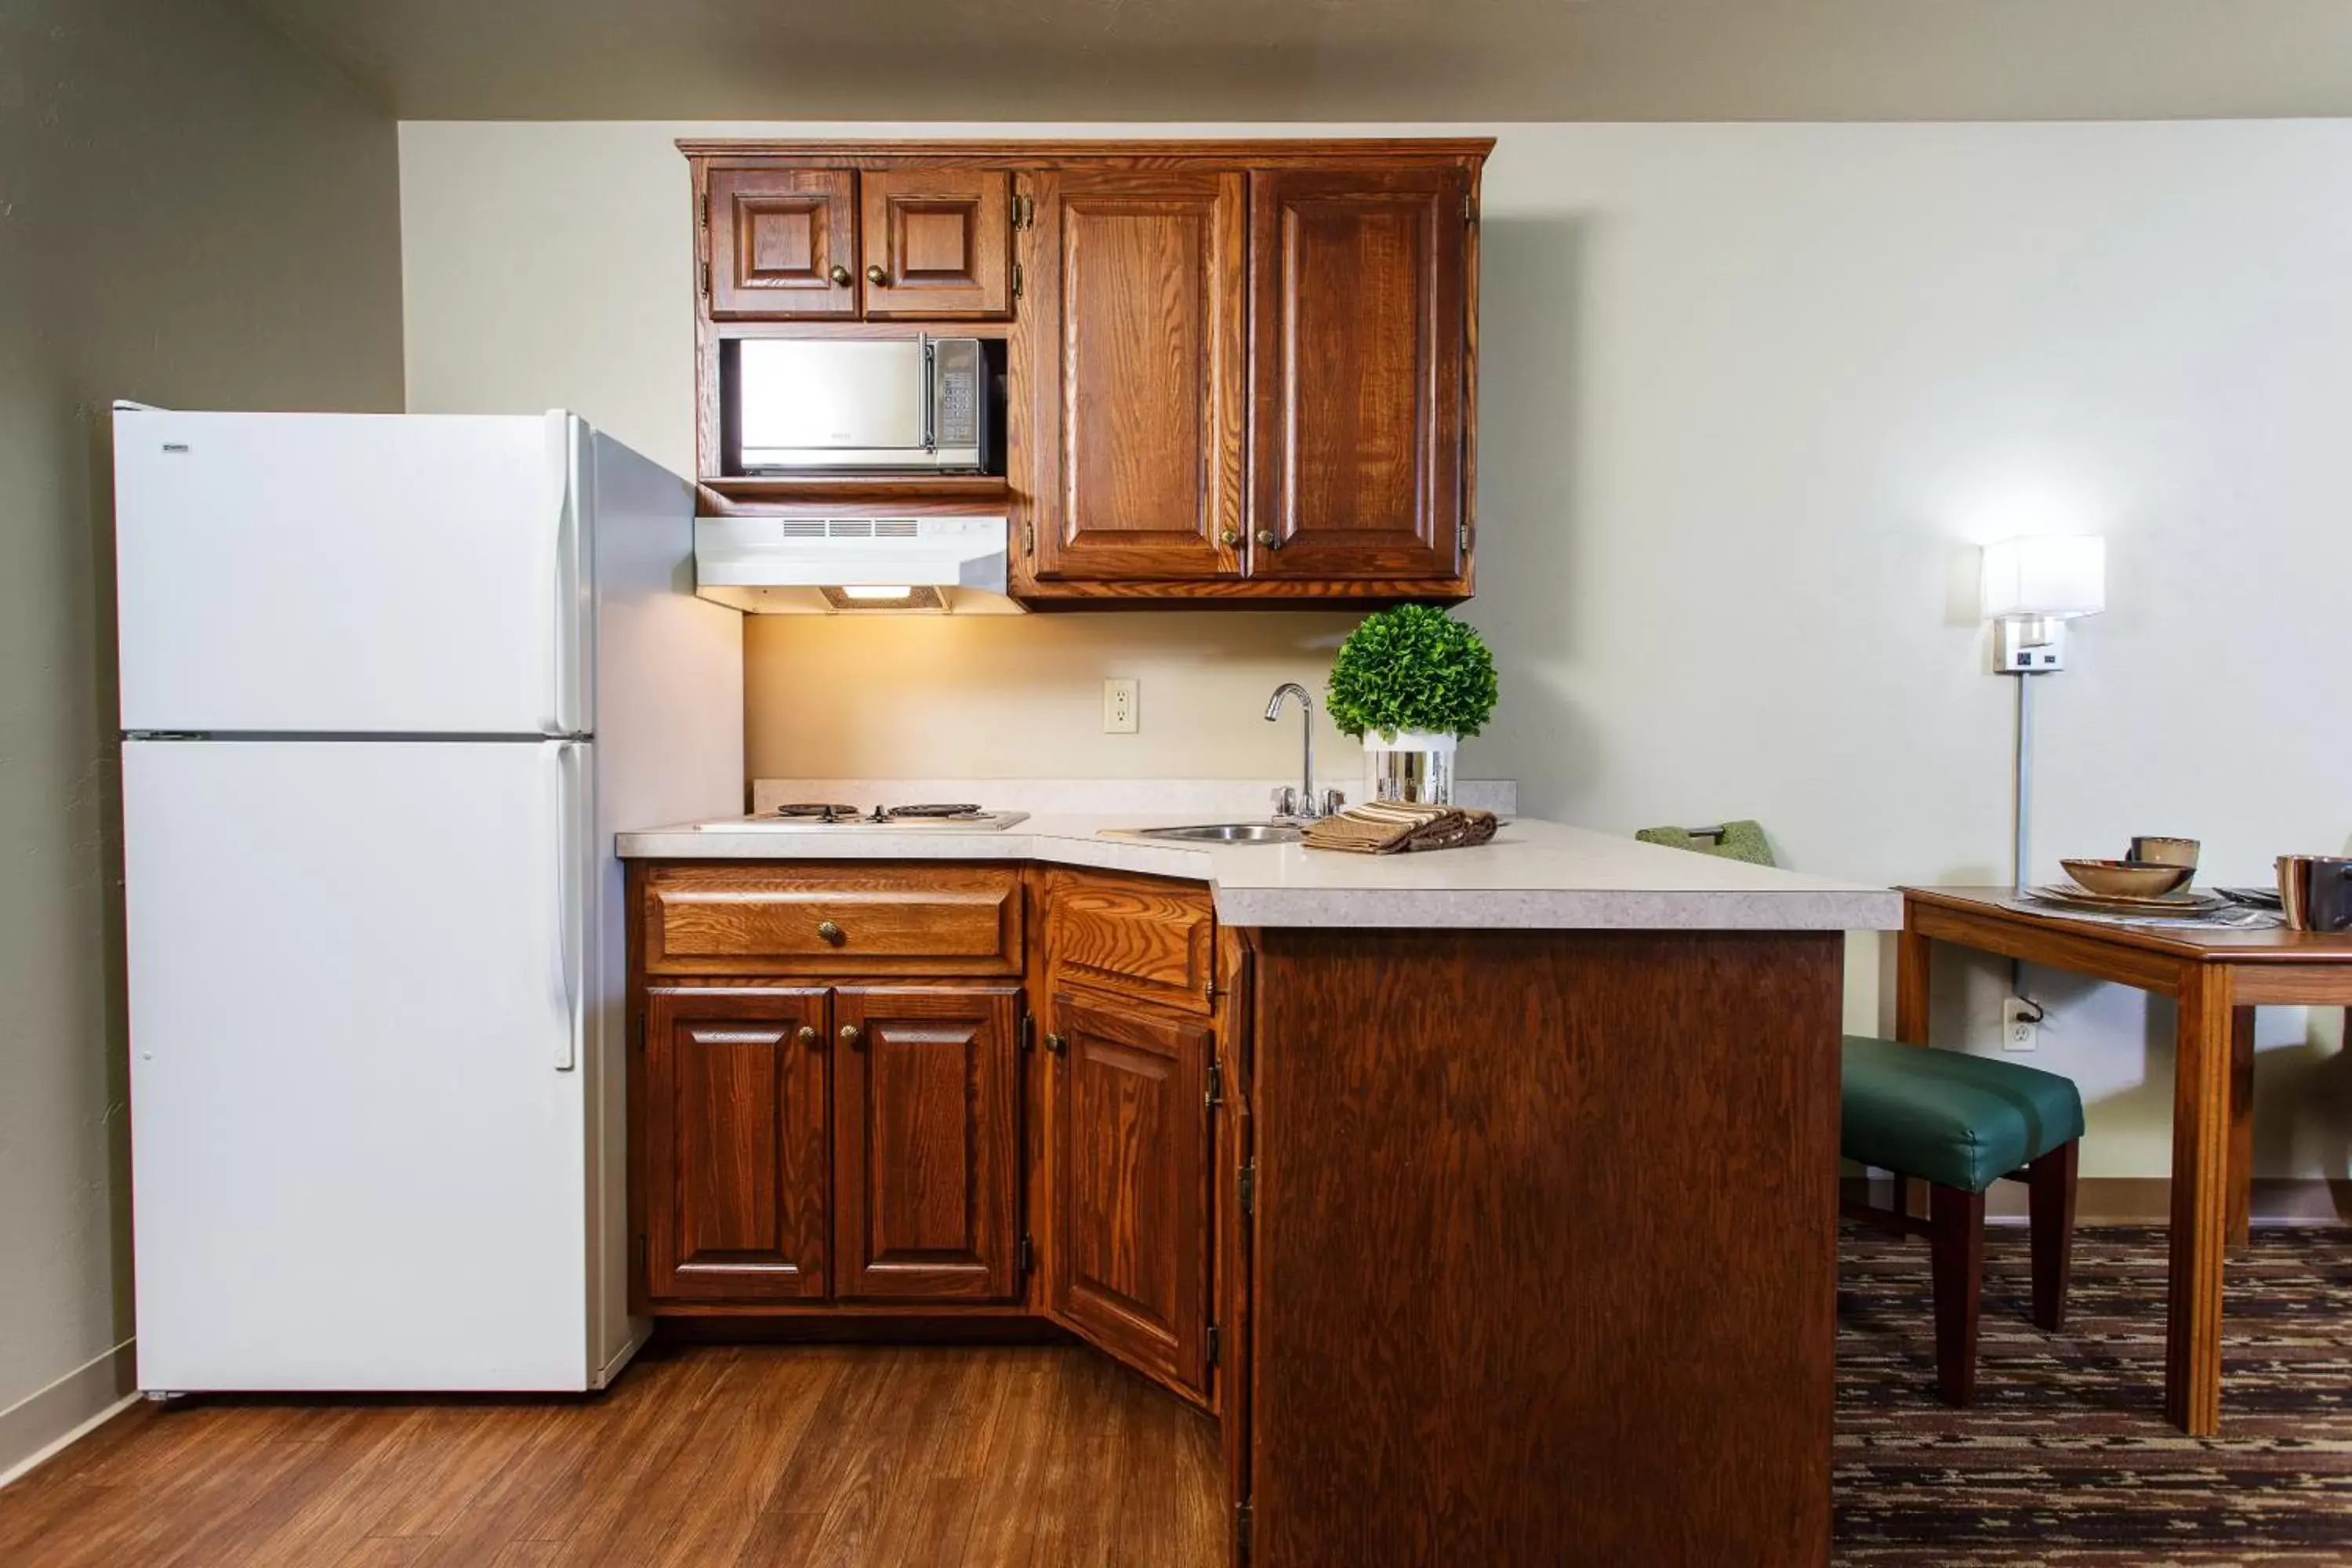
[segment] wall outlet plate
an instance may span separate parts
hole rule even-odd
[[[1135,678],[1107,678],[1103,683],[1103,731],[1108,733],[1133,733],[1138,731],[1139,689],[1139,683]]]
[[[2039,1008],[2022,998],[2012,996],[2004,999],[2002,1006],[2002,1049],[2011,1052],[2030,1052],[2038,1049]]]

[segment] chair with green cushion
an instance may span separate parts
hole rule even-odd
[[[2085,1126],[2079,1091],[2062,1076],[1995,1058],[1849,1035],[1842,1051],[1842,1152],[1846,1159],[1895,1174],[1897,1205],[1884,1210],[1857,1201],[1842,1205],[1846,1216],[1929,1240],[1936,1321],[1938,1388],[1949,1404],[1965,1406],[1972,1398],[1981,1283],[1986,1189],[1997,1179],[2011,1177],[2028,1183],[2033,1321],[2048,1331],[2063,1327],[2074,1209],[2078,1143]],[[1644,829],[1643,840],[1773,865],[1759,826],[1747,821],[1707,829]],[[1928,1184],[1927,1218],[1914,1217],[1901,1199],[1911,1178]]]

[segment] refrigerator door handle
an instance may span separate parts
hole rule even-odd
[[[581,970],[586,923],[582,904],[586,890],[575,885],[574,866],[585,858],[579,853],[578,820],[581,815],[576,788],[576,758],[581,743],[566,741],[554,746],[553,773],[556,825],[555,864],[554,982],[564,1009],[566,1027],[556,1054],[555,1070],[571,1071],[577,1066],[579,1043],[584,1031]]]
[[[587,672],[583,647],[584,543],[583,524],[583,491],[592,479],[581,421],[558,410],[548,415],[558,503],[553,556],[554,633],[556,646],[551,664],[553,688],[550,709],[549,733],[570,734],[587,731]]]

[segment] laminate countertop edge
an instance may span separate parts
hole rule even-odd
[[[1036,817],[1002,832],[972,833],[940,830],[810,832],[678,826],[618,834],[614,845],[621,858],[671,860],[909,860],[1038,862],[1188,879],[1210,885],[1221,922],[1241,927],[1485,928],[1509,930],[1894,931],[1903,924],[1903,897],[1891,888],[1846,883],[1672,849],[1591,830],[1524,818],[1508,823],[1491,844],[1475,848],[1383,856],[1307,850],[1297,844],[1197,847],[1119,837],[1154,818]]]

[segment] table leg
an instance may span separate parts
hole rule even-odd
[[[1906,903],[1906,926],[1897,935],[1896,1037],[1900,1042],[1925,1047],[1929,1042],[1929,1026],[1931,941],[1917,933],[1909,921]],[[1899,1174],[1895,1177],[1893,1207],[1899,1213],[1927,1218],[1927,1184],[1920,1184],[1919,1204],[1914,1205],[1911,1182]]]
[[[2179,991],[2171,1182],[2166,1408],[2168,1420],[2193,1436],[2216,1435],[2220,1417],[2221,1320],[2229,1204],[2231,1043],[2234,1027],[2231,972],[2222,963],[2185,964]]]
[[[1903,1043],[1922,1046],[1928,1044],[1928,1024],[1930,995],[1930,941],[1908,925],[1897,934],[1897,965],[1896,1037]]]
[[[2241,1006],[2234,1008],[2231,1038],[2231,1081],[2229,1245],[2233,1248],[2244,1247],[2250,1240],[2252,1164],[2253,1084],[2256,1012],[2252,1006]]]

